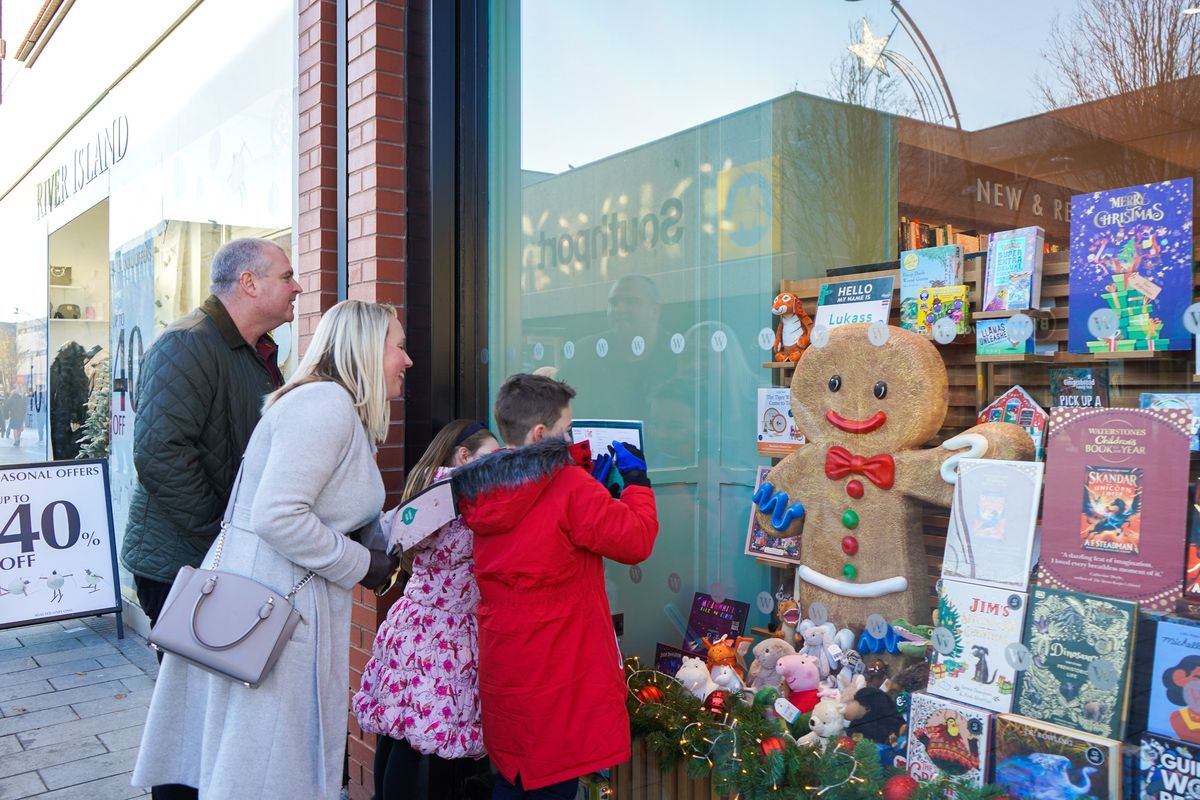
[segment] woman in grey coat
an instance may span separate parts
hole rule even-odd
[[[380,550],[369,550],[345,534],[376,522],[384,500],[384,486],[374,458],[376,445],[387,437],[390,399],[402,394],[404,371],[411,365],[402,328],[390,306],[347,300],[331,308],[320,321],[309,349],[292,378],[266,400],[264,413],[246,449],[240,486],[232,500],[232,521],[225,534],[220,569],[251,577],[283,595],[311,569],[316,575],[293,598],[302,618],[279,660],[257,689],[202,671],[168,653],[161,665],[132,782],[136,786],[179,784],[198,788],[200,798],[339,798],[348,705],[348,647],[353,585],[360,582],[372,589],[384,581],[397,562]],[[211,564],[215,543],[204,563]]]

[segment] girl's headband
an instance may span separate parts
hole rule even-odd
[[[482,430],[487,430],[486,426],[479,422],[474,422],[463,430],[456,439],[453,446],[456,447],[460,446],[468,439],[476,433]]]

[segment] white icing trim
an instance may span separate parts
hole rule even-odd
[[[904,591],[909,587],[906,577],[899,576],[866,583],[851,583],[832,578],[820,573],[805,565],[799,565],[797,569],[797,578],[831,593],[845,597],[871,598]]]
[[[955,453],[945,460],[940,468],[940,476],[946,482],[952,485],[956,484],[958,461],[963,458],[982,458],[986,453],[989,447],[988,440],[981,434],[963,433],[946,440],[942,443],[941,447],[948,450],[957,450],[961,448],[968,448],[965,452]]]

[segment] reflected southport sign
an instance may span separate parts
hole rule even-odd
[[[41,219],[66,201],[71,195],[80,191],[125,156],[129,141],[129,123],[126,115],[120,115],[81,145],[73,150],[69,161],[62,164],[36,186],[37,204],[37,219]]]

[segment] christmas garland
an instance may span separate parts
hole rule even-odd
[[[940,800],[953,796],[960,800],[989,800],[1006,797],[1004,790],[993,785],[980,788],[946,779],[918,784],[897,768],[882,765],[876,743],[858,736],[810,746],[797,744],[778,718],[769,718],[763,707],[717,691],[702,703],[671,677],[642,667],[636,657],[625,661],[627,700],[633,737],[643,737],[664,773],[685,762],[688,776],[698,780],[710,775],[714,791],[721,796],[746,800],[804,799],[847,800],[880,797],[890,800]]]

